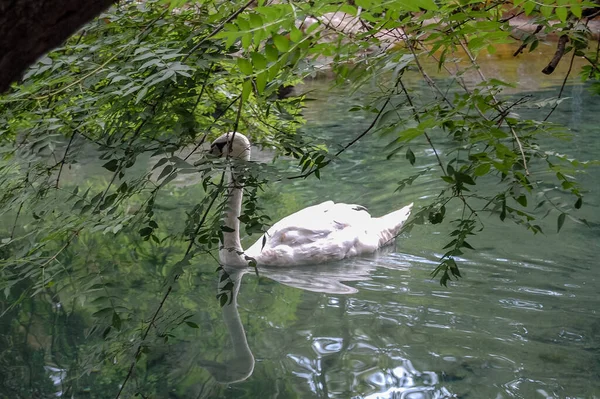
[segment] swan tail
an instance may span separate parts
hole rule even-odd
[[[377,219],[379,228],[379,247],[382,247],[386,245],[391,244],[402,228],[407,219],[409,218],[413,204],[412,203],[400,209],[383,216]]]

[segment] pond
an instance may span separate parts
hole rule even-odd
[[[180,398],[390,398],[421,399],[446,398],[600,398],[600,271],[596,257],[600,249],[600,173],[593,169],[577,177],[589,191],[577,216],[588,220],[590,227],[568,220],[557,235],[555,214],[541,224],[546,234],[534,235],[519,226],[494,216],[484,217],[485,231],[469,241],[476,249],[466,253],[461,261],[462,279],[443,287],[430,274],[438,262],[450,230],[447,224],[417,226],[397,239],[396,245],[376,254],[324,265],[285,270],[262,267],[258,276],[252,271],[229,270],[235,285],[233,302],[221,308],[215,298],[220,280],[213,259],[200,260],[181,277],[156,320],[156,336],[151,332],[139,366],[130,377],[123,397]],[[13,332],[0,338],[0,398],[34,397],[115,398],[133,360],[134,335],[100,345],[86,340],[93,322],[85,306],[96,306],[81,297],[61,303],[44,295],[25,301],[0,321],[4,331]],[[441,191],[435,159],[425,142],[413,145],[418,167],[432,165],[432,170],[400,193],[393,193],[399,181],[417,172],[402,156],[386,160],[385,139],[370,134],[346,152],[341,160],[323,171],[321,179],[300,179],[272,184],[261,198],[262,205],[273,218],[325,200],[362,204],[377,216],[414,202],[416,207]],[[136,320],[149,321],[165,293],[165,265],[182,254],[181,248],[141,247],[134,254],[118,242],[92,236],[81,238],[80,249],[67,253],[71,262],[89,264],[90,270],[122,275],[121,283],[110,287],[112,298]],[[364,114],[346,112],[361,99],[342,90],[330,90],[329,82],[316,80],[301,87],[317,99],[307,104],[305,129],[329,142],[332,147],[343,145],[361,133],[370,122]],[[553,119],[571,127],[573,139],[552,143],[553,149],[584,159],[600,159],[600,126],[594,118],[600,107],[600,98],[591,96],[587,87],[572,81],[562,94],[574,99],[554,112]],[[484,64],[488,73],[510,81],[523,76],[532,81],[528,94],[540,99],[555,96],[562,74],[549,78],[540,74],[539,64],[515,64],[497,57]],[[163,203],[168,215],[161,223],[181,223],[197,192],[188,187],[174,187]],[[412,87],[418,88],[423,83],[415,80]],[[458,216],[459,208],[447,211]]]

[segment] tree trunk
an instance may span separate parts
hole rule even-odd
[[[116,1],[113,0],[0,0],[0,93],[6,91],[11,83],[18,80],[26,69],[45,53],[58,46],[84,24],[92,19]]]

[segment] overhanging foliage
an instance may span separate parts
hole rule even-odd
[[[479,54],[494,53],[497,45],[512,44],[516,54],[538,46],[540,32],[560,35],[555,58],[548,61],[553,70],[563,56],[582,57],[589,63],[580,71],[583,79],[598,80],[598,47],[591,43],[587,22],[596,5],[577,1],[492,3],[417,0],[384,2],[363,0],[352,2],[317,1],[309,2],[148,2],[122,4],[100,17],[28,71],[22,84],[0,99],[0,218],[0,278],[5,295],[12,300],[5,313],[29,296],[50,291],[53,296],[93,297],[97,335],[110,343],[118,342],[131,330],[136,330],[137,346],[113,347],[108,351],[133,351],[132,368],[147,348],[147,337],[173,286],[198,254],[214,254],[222,231],[219,215],[223,205],[223,163],[203,156],[202,145],[222,132],[238,130],[249,134],[255,142],[298,160],[298,169],[285,177],[266,164],[247,164],[247,198],[243,217],[248,233],[262,231],[270,221],[260,206],[259,190],[269,181],[284,178],[318,178],[366,134],[378,134],[389,142],[387,158],[403,153],[407,167],[418,164],[412,144],[425,141],[433,152],[444,188],[430,203],[421,203],[412,223],[443,223],[450,206],[462,209],[434,274],[443,284],[460,275],[458,257],[472,247],[467,239],[484,228],[483,215],[492,214],[538,233],[543,229],[532,207],[543,208],[556,219],[557,231],[583,204],[583,189],[576,183],[576,172],[589,164],[543,147],[545,137],[563,134],[565,129],[547,120],[563,100],[562,91],[542,104],[504,94],[505,90],[519,85],[483,75],[478,63]],[[140,236],[135,252],[175,247],[178,258],[164,258],[167,285],[158,309],[141,330],[135,322],[140,316],[112,296],[113,282],[105,280],[102,270],[69,263],[69,256],[94,233],[125,240],[133,230]],[[371,126],[340,149],[327,149],[319,141],[296,130],[302,124],[303,95],[285,97],[285,88],[331,70],[337,84],[372,92],[368,101],[347,110],[371,115]],[[167,226],[156,200],[184,175],[198,176],[197,202],[191,205],[185,226]],[[91,156],[102,160],[103,176],[94,180],[64,182],[64,174]],[[521,14],[535,19],[538,28],[517,38],[509,22]],[[404,81],[407,73],[418,73],[429,89],[425,95],[411,89]],[[536,119],[521,118],[519,108],[538,107],[545,112]],[[413,176],[398,182],[398,191],[417,180],[424,171],[418,168]],[[558,201],[544,188],[546,184],[557,185],[562,196]],[[483,181],[495,181],[494,192],[480,188]],[[451,151],[439,152],[440,142],[451,143]],[[431,73],[442,74],[452,93]],[[438,71],[426,69],[433,59]]]

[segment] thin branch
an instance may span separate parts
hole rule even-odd
[[[598,66],[598,59],[595,61],[590,59],[588,56],[584,55],[583,58],[587,61],[589,62],[591,67],[597,71],[595,72],[600,72],[600,68]],[[599,47],[600,47],[600,40],[597,42]],[[588,78],[592,78],[591,73],[590,71],[590,76],[588,76]],[[597,51],[596,58],[598,58],[598,53]]]
[[[10,236],[10,240],[12,240],[14,238],[14,234],[16,229],[17,223],[18,220],[23,207],[24,202],[20,202],[22,203],[20,204],[16,215],[14,221]]]
[[[420,119],[418,113],[415,112],[415,107],[412,101],[412,99],[403,83],[401,79],[399,79],[399,83],[410,105],[413,110],[413,114],[417,122],[420,123]],[[428,134],[424,132],[425,137],[433,151],[443,174],[447,175],[440,158],[438,153],[431,140]]]
[[[60,166],[56,180],[55,188],[59,188],[59,182],[62,171],[70,148],[77,132],[75,131],[74,130],[70,138],[67,146],[64,153],[62,160],[59,162]]]
[[[141,353],[142,349],[142,344],[146,339],[148,335],[150,330],[157,318],[160,311],[163,307],[168,297],[172,290],[173,286],[171,284],[167,290],[154,314],[152,318],[149,322],[147,327],[142,337],[142,340],[138,346],[133,360],[130,366],[127,374],[115,398],[115,399],[119,399],[121,394],[132,374],[137,360]]]
[[[39,100],[54,96],[68,89],[73,86],[77,85],[98,72],[115,59],[126,50],[131,47],[125,46],[97,68],[80,78],[67,85],[56,91],[43,96],[38,97],[34,97],[34,99]],[[149,23],[147,27],[140,33],[137,39],[137,44],[139,44],[155,23],[159,21],[168,11],[167,8],[162,14]]]
[[[203,38],[200,42],[190,49],[189,53],[183,58],[183,63],[197,50],[209,39],[221,31],[224,27],[224,26],[235,18],[247,8],[255,2],[255,0],[250,0],[244,5],[233,13],[207,36]]]
[[[197,236],[207,217],[209,212],[213,206],[216,199],[220,190],[223,186],[225,178],[225,170],[221,176],[220,182],[218,186],[219,188],[217,192],[215,192],[209,204],[190,239],[190,242],[184,256],[185,258],[190,253],[195,241],[195,237]]]
[[[380,110],[367,129],[365,130],[354,139],[346,145],[335,154],[335,157],[337,157],[362,138],[374,127],[377,121],[383,112],[384,110],[391,100],[393,93],[390,93]]]
[[[569,37],[564,33],[559,39],[557,45],[556,51],[553,57],[549,63],[541,72],[548,75],[553,73],[565,52],[567,42],[569,41]]]
[[[567,81],[569,77],[573,67],[575,56],[576,58],[575,52],[573,52],[569,66],[568,70],[564,78],[558,95],[558,99],[560,99],[564,90],[566,86]],[[555,111],[559,104],[558,100],[544,119],[543,122],[547,121],[554,111]]]
[[[202,138],[187,156],[182,159],[186,160],[193,154],[202,146],[206,139],[210,130],[217,120],[219,120],[241,97],[241,95],[239,95],[231,101],[223,111],[216,117],[214,123],[206,129],[206,133],[204,134]]]
[[[513,126],[508,124],[509,129],[511,132],[517,144],[521,154],[523,165],[526,175],[529,175],[530,173],[528,169],[526,158],[522,144]],[[462,40],[459,40],[459,43],[465,53],[475,68],[481,79],[483,83],[487,81],[481,70],[478,66],[473,56],[466,45],[464,44]],[[495,102],[494,106],[498,111],[502,113],[504,111],[496,97],[490,90],[490,94],[492,98]]]
[[[527,47],[528,43],[524,40],[520,47],[513,53],[513,57],[515,57],[522,53],[525,48]],[[528,38],[537,35],[543,28],[543,26],[542,25],[538,25],[532,35],[527,37]]]
[[[413,56],[418,69],[421,75],[425,80],[430,87],[434,89],[451,108],[455,108],[451,102],[424,70],[424,69],[420,62],[413,45],[411,41],[407,36],[403,36],[403,40],[411,52]]]

